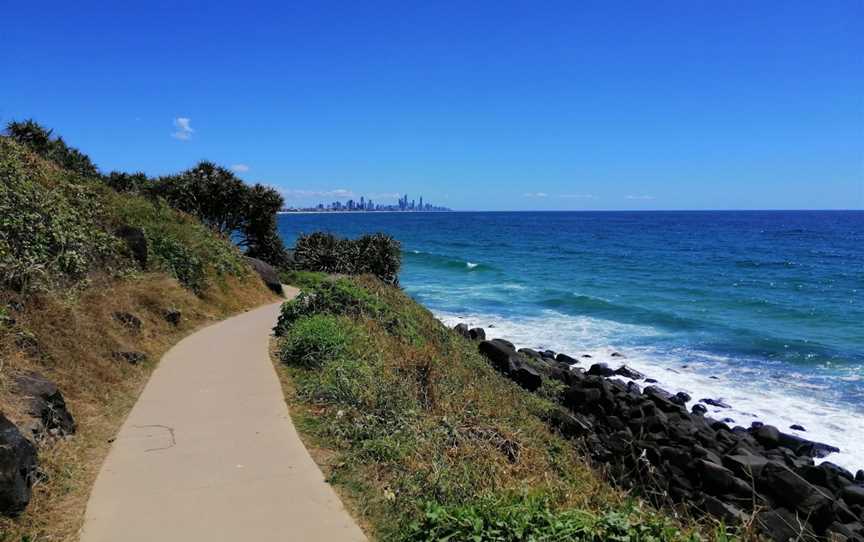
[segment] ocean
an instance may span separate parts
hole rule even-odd
[[[603,361],[616,368],[622,361],[652,378],[670,392],[686,391],[695,399],[720,399],[732,408],[709,407],[709,415],[747,427],[754,421],[774,424],[782,430],[840,447],[841,452],[826,459],[851,469],[864,468],[864,254],[864,211],[744,211],[740,212],[507,212],[280,214],[278,231],[289,246],[299,234],[322,230],[348,237],[381,230],[401,240],[403,251],[402,287],[449,326],[462,322],[485,328],[490,336],[506,338],[520,347],[547,349],[585,357],[581,367]],[[806,431],[790,430],[792,424],[802,425]],[[626,358],[610,357],[616,351]]]

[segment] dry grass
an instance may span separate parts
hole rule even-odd
[[[226,276],[217,280],[200,296],[196,296],[165,275],[150,274],[123,280],[94,279],[89,287],[77,292],[38,295],[22,300],[23,310],[13,313],[17,324],[0,330],[0,408],[13,422],[20,416],[20,408],[9,388],[13,375],[25,370],[36,370],[56,382],[78,424],[78,432],[74,437],[44,445],[39,452],[40,464],[45,476],[34,486],[33,498],[26,512],[18,519],[0,518],[0,541],[48,542],[77,540],[89,492],[113,438],[163,353],[182,338],[202,326],[275,299],[255,274],[242,278]],[[136,367],[111,357],[114,351],[138,351],[148,355],[148,361]],[[112,316],[117,311],[129,312],[140,318],[143,324],[139,333],[125,327]],[[170,308],[182,310],[182,322],[176,327],[164,319],[164,311]],[[35,340],[21,348],[20,333],[28,333]],[[2,299],[4,305],[13,299]]]
[[[366,309],[343,316],[338,308],[314,315],[301,316],[274,345],[274,358],[295,424],[311,454],[371,539],[414,540],[409,524],[422,518],[425,503],[433,502],[453,508],[471,506],[486,499],[516,499],[534,495],[547,500],[555,511],[581,510],[598,516],[615,511],[638,523],[656,526],[669,524],[674,532],[664,539],[685,540],[691,529],[677,530],[675,522],[607,483],[573,444],[550,429],[544,420],[554,405],[543,397],[528,393],[494,372],[473,343],[444,328],[430,313],[399,290],[368,277],[350,279]],[[291,359],[306,345],[312,345],[332,329],[348,339],[347,349],[308,350],[310,356],[323,356],[319,363],[299,365]],[[333,307],[348,307],[340,297]]]

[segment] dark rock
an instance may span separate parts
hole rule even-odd
[[[790,426],[790,429],[795,430],[802,431],[806,431],[806,429],[802,426],[798,424],[794,424]]]
[[[761,478],[764,482],[764,486],[760,486],[775,499],[791,509],[796,509],[811,521],[815,523],[825,521],[826,514],[830,515],[830,510],[833,499],[831,495],[827,494],[785,466],[772,462],[765,464]]]
[[[687,402],[691,401],[692,399],[690,395],[684,392],[679,392],[670,398],[671,401],[681,406],[685,406]]]
[[[848,485],[841,490],[840,495],[847,504],[852,505],[864,505],[864,487],[852,484],[854,485]]]
[[[615,371],[610,368],[604,363],[598,363],[592,365],[586,373],[590,376],[597,376],[608,377],[613,375]]]
[[[768,462],[768,460],[761,456],[746,454],[738,454],[734,455],[728,455],[723,458],[723,465],[730,469],[735,475],[746,480],[754,480],[760,477],[763,469]]]
[[[796,455],[814,458],[823,458],[832,453],[836,453],[840,451],[837,447],[823,443],[808,440],[795,435],[783,433],[779,433],[778,441],[778,445],[792,450]]]
[[[731,406],[718,399],[704,398],[699,400],[701,402],[713,406],[720,408],[731,408]]]
[[[633,380],[637,380],[644,379],[645,375],[625,365],[623,365],[613,372],[615,375],[620,376]]]
[[[0,413],[0,513],[9,516],[16,516],[23,512],[30,500],[32,484],[35,476],[37,464],[36,450],[33,444],[23,436],[16,426]]]
[[[528,348],[519,348],[518,352],[530,358],[537,359],[542,359],[542,355],[534,349]]]
[[[495,341],[501,344],[508,346],[511,350],[515,350],[515,345],[511,342],[507,340],[501,338],[493,339],[493,341]],[[495,327],[493,326],[489,325],[491,326],[489,327]]]
[[[752,434],[760,444],[770,449],[778,446],[780,442],[780,432],[776,427],[769,425],[761,425],[752,429]]]
[[[858,470],[855,475],[854,481],[860,484],[864,482],[864,470]]]
[[[609,355],[612,357],[625,357],[624,355],[618,352],[613,352]]]
[[[697,463],[703,485],[714,495],[719,495],[727,492],[734,484],[735,477],[732,471],[720,465],[710,461],[704,460],[698,460]]]
[[[534,391],[540,388],[542,384],[542,379],[540,375],[536,370],[524,363],[518,363],[510,373],[511,379],[525,389],[529,391]]]
[[[565,392],[563,400],[563,404],[572,410],[577,411],[582,411],[589,406],[600,401],[602,395],[600,389],[590,388],[585,388],[578,385],[574,385],[569,388]]]
[[[74,418],[68,410],[61,392],[55,384],[40,374],[33,372],[28,372],[15,377],[14,382],[15,391],[24,399],[27,414],[33,417],[35,423],[31,428],[37,440],[43,436],[45,432],[55,436],[66,436],[74,433],[76,429]]]
[[[831,462],[826,461],[817,466],[807,466],[801,469],[800,474],[811,483],[828,488],[834,493],[838,493],[845,487],[854,483],[854,477],[849,471]]]
[[[270,290],[279,295],[284,295],[282,285],[277,272],[275,268],[269,264],[259,259],[246,256],[245,259],[247,263],[261,278],[265,284]]]
[[[112,355],[114,359],[128,363],[132,365],[136,365],[140,364],[144,362],[148,359],[146,354],[141,352],[133,351],[115,351]]]
[[[513,347],[512,343],[499,339],[494,339],[481,342],[478,347],[479,351],[489,359],[493,367],[500,372],[509,375],[511,371],[515,369],[516,364],[519,360],[518,355]]]
[[[540,353],[541,357],[548,359],[554,360],[557,354],[553,351],[548,349],[541,352]]]
[[[556,361],[570,365],[578,364],[579,362],[578,360],[568,355],[562,353],[558,353],[556,357]]]
[[[459,323],[454,327],[454,331],[458,334],[467,339],[471,339],[470,332],[468,325],[464,323]]]
[[[583,416],[569,412],[561,408],[554,408],[550,414],[550,423],[555,428],[566,438],[575,438],[584,436],[590,433],[593,429],[592,423]]]
[[[788,542],[791,540],[800,540],[802,531],[806,529],[806,524],[791,511],[784,508],[776,508],[771,510],[767,510],[757,515],[756,520],[756,524],[763,533],[771,540],[775,542]]]
[[[179,325],[182,319],[182,312],[178,309],[174,308],[170,308],[164,311],[163,316],[165,320],[175,326]]]
[[[589,354],[584,354],[580,357],[585,358],[593,358],[593,356]]]
[[[114,318],[124,326],[134,331],[140,331],[142,325],[142,321],[138,317],[131,313],[127,312],[115,312],[113,315]]]
[[[477,341],[481,341],[486,340],[486,334],[484,329],[477,327],[478,328],[473,328],[469,330],[470,339]]]
[[[148,247],[146,238],[143,229],[127,225],[119,228],[115,233],[116,237],[124,241],[131,255],[142,269],[146,269],[148,262]]]
[[[652,384],[658,383],[659,382],[655,379],[651,378],[646,378],[645,381],[645,383]]]
[[[735,505],[727,503],[709,495],[704,495],[702,502],[702,508],[711,515],[722,520],[730,525],[737,525],[745,522],[748,518],[747,514]]]
[[[671,400],[672,396],[670,393],[654,385],[646,387],[643,391],[643,396],[647,397],[663,411],[668,413],[673,412],[681,412],[681,407]]]

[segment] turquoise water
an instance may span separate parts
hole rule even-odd
[[[743,426],[757,419],[786,428],[795,422],[807,428],[801,435],[841,446],[842,453],[829,459],[853,467],[864,466],[864,446],[856,443],[864,429],[864,212],[596,212],[279,215],[280,233],[290,245],[299,233],[323,230],[346,236],[385,230],[402,241],[404,254],[403,288],[450,325],[460,321],[487,327],[494,336],[506,337],[521,346],[542,347],[611,362],[613,350],[625,354],[627,363],[661,382],[669,391],[686,391],[697,397],[723,398],[733,409],[714,409],[716,417],[730,417]]]

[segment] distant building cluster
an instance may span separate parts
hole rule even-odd
[[[295,207],[288,207],[282,210],[286,212],[446,212],[452,210],[446,207],[434,205],[424,201],[422,196],[419,197],[419,202],[413,199],[409,200],[408,194],[400,197],[397,204],[384,204],[376,203],[371,199],[367,200],[362,195],[358,201],[351,199],[344,202],[338,200],[327,204],[321,203],[314,207],[299,208]]]

